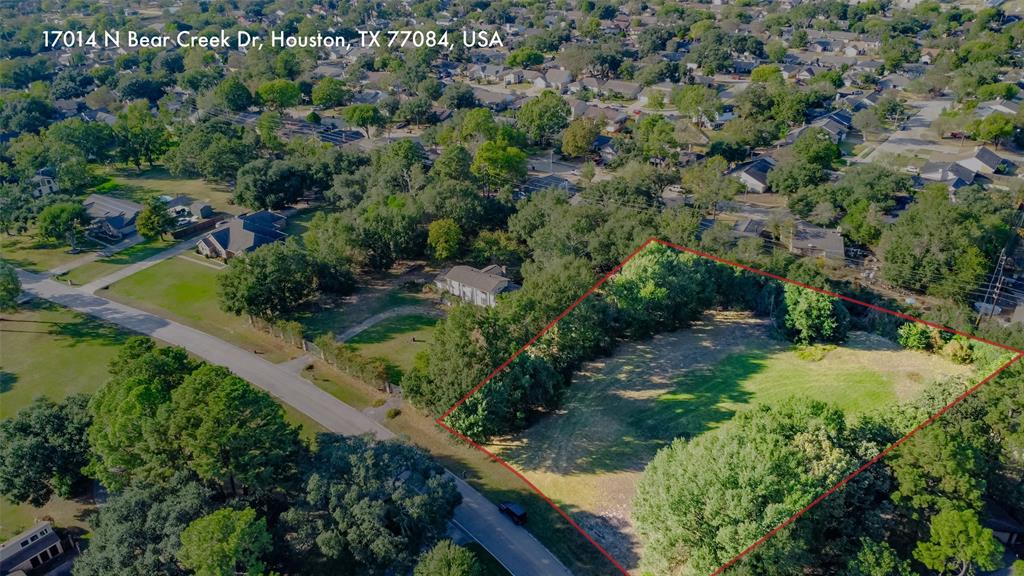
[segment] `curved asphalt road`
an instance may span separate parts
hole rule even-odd
[[[310,417],[332,432],[348,435],[372,434],[381,439],[394,438],[393,433],[359,411],[341,402],[303,378],[250,352],[195,329],[51,280],[45,276],[18,270],[24,290],[32,295],[184,348],[214,364],[225,366],[239,376]],[[569,570],[548,550],[523,528],[516,526],[499,512],[496,506],[469,485],[452,475],[464,500],[455,513],[453,523],[474,538],[515,576],[571,576]]]

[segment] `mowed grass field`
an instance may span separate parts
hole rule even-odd
[[[82,285],[115,272],[123,267],[138,262],[155,255],[173,246],[177,242],[170,240],[154,239],[144,241],[110,256],[87,263],[72,269],[59,278],[69,280],[76,285]]]
[[[33,272],[43,272],[83,257],[87,250],[95,250],[101,248],[99,244],[82,237],[76,246],[83,252],[73,254],[69,252],[70,248],[66,245],[39,238],[34,230],[29,230],[26,234],[11,236],[4,234],[0,235],[0,259],[16,267]]]
[[[301,355],[301,350],[287,345],[282,341],[249,325],[247,318],[227,313],[218,308],[217,279],[222,271],[185,258],[175,257],[138,272],[96,293],[141,309],[165,316],[260,354],[270,361],[278,363]]]
[[[110,180],[98,187],[96,192],[130,200],[141,203],[152,197],[163,195],[174,197],[181,195],[189,196],[195,200],[209,203],[216,211],[237,214],[248,211],[245,207],[236,205],[231,202],[232,194],[225,186],[209,183],[201,179],[176,178],[160,165],[140,171],[131,168],[111,170],[108,174]]]
[[[365,356],[382,358],[388,361],[392,368],[402,373],[413,368],[415,355],[429,346],[437,319],[426,315],[414,314],[388,318],[357,335],[348,342],[358,351]]]
[[[642,470],[655,453],[677,437],[692,437],[721,425],[746,406],[777,403],[792,397],[822,400],[842,408],[851,419],[893,403],[914,398],[932,381],[948,375],[970,375],[970,369],[931,354],[906,350],[875,335],[854,333],[842,347],[816,349],[817,355],[802,354],[790,344],[771,338],[767,322],[742,313],[715,313],[688,329],[655,337],[649,341],[624,343],[612,357],[588,363],[575,375],[562,409],[546,417],[519,436],[496,441],[489,446],[567,510],[619,560],[632,567],[637,559],[637,547],[630,521],[632,495]]]

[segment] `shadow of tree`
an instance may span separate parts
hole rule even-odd
[[[0,370],[0,393],[4,393],[10,391],[18,380],[18,376],[12,373]]]
[[[348,342],[352,344],[370,344],[387,342],[397,336],[431,327],[437,323],[438,319],[423,315],[412,314],[410,315],[396,316],[388,319],[360,333]]]

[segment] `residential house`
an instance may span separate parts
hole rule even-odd
[[[16,574],[23,574],[41,568],[65,551],[65,546],[60,538],[54,530],[50,522],[42,521],[0,545],[0,576],[6,576]]]
[[[131,201],[98,194],[91,194],[83,203],[86,212],[91,220],[91,226],[93,230],[109,238],[118,240],[136,233],[135,225],[136,217],[142,209],[142,205]]]
[[[59,187],[49,170],[40,170],[31,179],[32,188],[31,195],[36,198],[59,192]]]
[[[957,163],[976,173],[991,175],[1005,172],[1011,167],[1011,163],[1007,159],[1003,158],[985,146],[980,146],[975,148],[973,155],[968,158],[960,160]]]
[[[616,95],[629,100],[636,100],[643,88],[638,83],[614,79],[605,82],[601,87],[602,92],[607,95]]]
[[[791,252],[808,257],[821,257],[832,260],[843,260],[845,256],[845,247],[842,235],[838,230],[832,230],[813,226],[803,222],[798,222],[792,238],[787,239]]]
[[[196,244],[197,252],[209,258],[215,258],[226,261],[239,254],[249,252],[261,246],[282,240],[287,236],[282,230],[286,223],[285,217],[269,211],[260,211],[254,213],[237,217],[203,237]]]
[[[482,306],[494,306],[498,295],[502,293],[516,290],[520,287],[506,277],[502,267],[495,265],[480,269],[458,264],[435,278],[435,285],[444,292],[454,295],[467,302]]]
[[[200,201],[196,201],[187,196],[182,195],[174,198],[164,196],[160,199],[165,202],[168,212],[177,219],[177,226],[183,226],[209,218],[213,216],[215,212],[210,204]]]
[[[494,111],[498,112],[508,109],[516,99],[515,95],[495,92],[479,87],[473,87],[472,89],[475,96],[482,105]]]
[[[590,118],[598,122],[601,127],[602,131],[613,133],[618,132],[623,126],[629,117],[626,114],[616,109],[606,107],[592,106],[588,106],[584,112],[583,117]]]
[[[504,75],[505,68],[503,66],[491,64],[476,64],[468,66],[466,75],[470,80],[488,82],[497,82],[501,81]]]
[[[729,174],[739,179],[742,184],[752,193],[763,193],[767,192],[769,187],[768,180],[768,174],[775,166],[775,160],[767,156],[762,156],[751,161],[740,165],[733,169]]]
[[[556,68],[548,69],[544,74],[544,79],[546,86],[561,93],[566,91],[573,80],[572,74],[567,70]]]
[[[924,181],[946,184],[950,192],[969,185],[973,183],[976,175],[975,171],[961,164],[954,162],[927,162],[919,171],[919,177]]]

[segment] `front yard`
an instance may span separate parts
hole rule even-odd
[[[88,251],[103,248],[99,244],[83,237],[78,243],[79,253],[70,253],[70,248],[64,244],[42,239],[36,236],[34,229],[25,234],[12,236],[4,235],[0,236],[0,259],[16,267],[32,272],[43,272],[83,257]]]
[[[73,269],[59,278],[69,280],[75,285],[82,285],[115,272],[124,267],[138,262],[155,255],[175,245],[176,241],[159,239],[144,241],[119,252],[108,257],[89,262]]]

